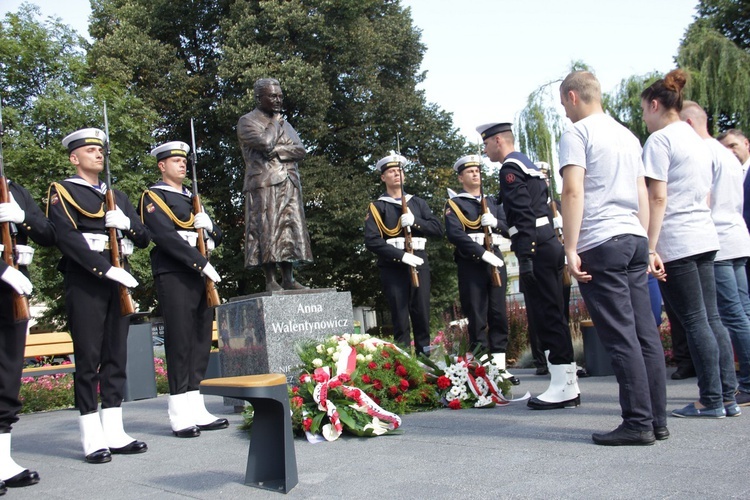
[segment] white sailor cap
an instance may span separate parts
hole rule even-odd
[[[550,167],[549,163],[542,161],[538,161],[540,162],[535,162],[535,164],[539,169],[545,176],[545,177],[549,175]]]
[[[407,162],[406,158],[392,151],[391,150],[391,154],[379,160],[376,167],[382,174],[387,170],[394,167],[403,167]]]
[[[96,128],[86,128],[75,131],[62,139],[62,145],[67,148],[69,153],[71,153],[76,149],[83,146],[91,145],[103,147],[106,139],[105,133],[101,130]]]
[[[498,134],[504,132],[512,131],[512,123],[508,122],[503,122],[497,123],[489,123],[481,125],[475,128],[481,136],[483,140],[487,138]]]
[[[150,155],[156,157],[157,161],[160,161],[169,157],[178,156],[186,159],[191,148],[186,143],[179,141],[171,141],[173,142],[168,142],[156,147],[150,151]]]
[[[467,168],[472,167],[480,167],[483,163],[481,157],[478,155],[473,154],[471,155],[463,156],[456,161],[452,168],[459,174]]]

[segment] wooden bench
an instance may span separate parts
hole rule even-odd
[[[287,493],[298,483],[297,469],[286,376],[282,374],[263,374],[206,379],[200,383],[200,392],[204,394],[222,396],[248,401],[253,407],[254,413],[245,479],[244,484],[260,488]]]
[[[24,358],[48,357],[52,358],[66,356],[72,356],[74,352],[72,339],[68,332],[51,332],[49,333],[39,333],[27,335],[26,345],[24,354]],[[75,363],[69,364],[32,367],[23,368],[22,376],[37,376],[61,373],[71,373],[75,372]]]

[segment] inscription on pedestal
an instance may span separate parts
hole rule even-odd
[[[217,307],[219,341],[223,376],[233,376],[270,373],[285,373],[289,382],[293,379],[300,361],[294,346],[303,339],[319,340],[328,336],[353,332],[353,314],[350,293],[331,290],[317,291],[311,290],[304,293],[277,293],[239,298]]]

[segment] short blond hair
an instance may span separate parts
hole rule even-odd
[[[594,74],[588,71],[576,71],[570,73],[563,81],[560,88],[562,94],[566,94],[570,91],[576,92],[583,103],[590,104],[593,102],[601,102],[602,95],[600,83]]]

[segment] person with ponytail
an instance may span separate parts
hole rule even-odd
[[[644,145],[643,158],[648,186],[650,215],[648,229],[650,270],[659,281],[663,299],[672,308],[686,333],[690,352],[696,369],[699,391],[699,400],[672,412],[672,416],[688,418],[724,418],[730,409],[730,416],[740,415],[734,397],[737,386],[729,334],[721,322],[717,307],[714,267],[714,259],[720,245],[707,200],[712,184],[712,157],[707,145],[689,125],[680,119],[687,76],[683,70],[675,69],[640,93],[643,118],[651,135]]]

